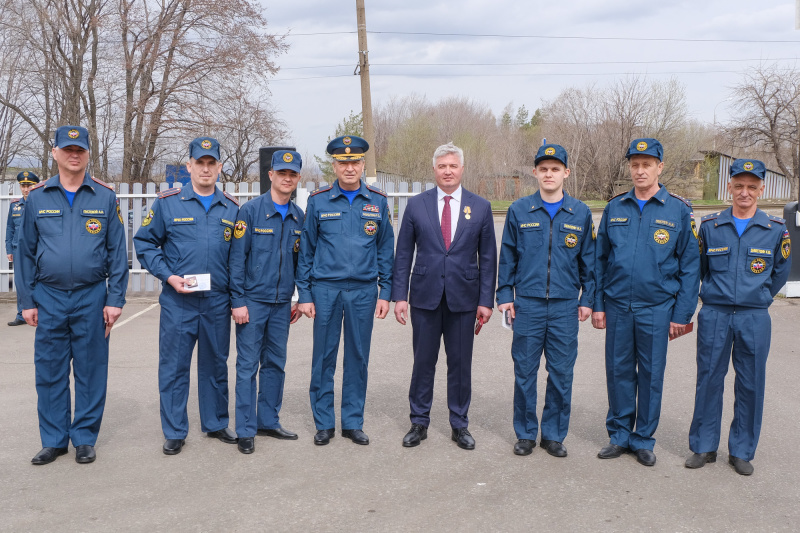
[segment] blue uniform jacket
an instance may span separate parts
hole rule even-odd
[[[597,235],[596,252],[597,291],[594,312],[605,312],[604,299],[635,307],[644,307],[661,304],[671,299],[675,300],[671,321],[680,324],[688,324],[696,308],[700,278],[700,259],[691,206],[687,201],[668,192],[662,185],[659,190],[645,205],[641,214],[633,189],[610,200],[604,211]]]
[[[6,253],[9,254],[13,254],[18,244],[20,236],[20,232],[19,228],[21,224],[25,206],[25,202],[24,198],[13,200],[10,205],[7,222],[5,241]]]
[[[166,280],[173,275],[182,276],[196,274],[211,273],[211,292],[229,292],[229,271],[228,267],[231,241],[241,231],[234,227],[238,212],[238,203],[231,197],[216,188],[213,201],[208,213],[194,191],[191,182],[180,188],[169,189],[160,194],[133,239],[138,259],[143,266],[166,286]]]
[[[247,305],[247,300],[267,303],[282,303],[289,302],[294,292],[296,268],[304,217],[303,213],[293,201],[289,203],[287,215],[285,219],[277,212],[269,192],[243,205],[239,212],[237,224],[244,225],[244,232],[233,240],[229,261],[231,278],[232,307],[237,308]]]
[[[385,193],[379,189],[367,185],[362,181],[358,193],[351,204],[341,192],[337,180],[334,184],[313,192],[309,198],[302,233],[296,278],[300,303],[312,303],[311,286],[313,282],[377,282],[380,289],[379,298],[388,301],[391,295],[392,271],[394,256],[394,234]]]
[[[758,308],[766,308],[771,305],[774,297],[787,281],[791,264],[791,245],[789,235],[783,219],[769,215],[758,209],[740,238],[738,234],[732,216],[732,207],[723,211],[703,217],[700,232],[701,264],[702,282],[700,297],[705,304],[730,305]]]
[[[595,293],[595,239],[591,211],[584,203],[570,196],[565,191],[563,204],[552,220],[543,205],[540,192],[513,202],[507,213],[500,251],[498,274],[497,304],[514,302],[515,294],[526,297],[576,299],[580,296],[580,306],[593,308]]]
[[[116,195],[109,185],[93,178],[87,173],[70,206],[57,175],[31,189],[24,211],[17,253],[19,262],[15,274],[22,309],[34,309],[33,290],[37,283],[42,283],[60,290],[74,290],[108,279],[108,294],[105,306],[123,307],[129,274],[125,233]]]

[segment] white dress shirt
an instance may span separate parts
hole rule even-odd
[[[449,202],[451,214],[451,243],[454,238],[459,217],[462,193],[462,188],[460,185],[453,193],[449,194],[452,197]],[[438,201],[437,203],[440,226],[441,226],[442,214],[444,206],[445,206],[444,197],[448,195],[437,186],[437,195]]]

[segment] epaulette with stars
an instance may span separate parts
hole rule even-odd
[[[113,186],[109,185],[109,184],[102,181],[92,176],[90,176],[93,181],[109,189],[113,192],[114,190]]]
[[[611,197],[608,201],[609,202],[625,194],[627,194],[628,191],[624,191],[622,192],[617,194]]]
[[[224,191],[223,192],[224,196],[230,200],[237,206],[239,206],[240,205],[236,198]]]
[[[786,221],[786,220],[780,217],[772,215],[768,215],[769,220],[775,222],[785,225]]]
[[[680,200],[684,203],[691,209],[692,209],[692,205],[690,201],[687,199],[679,195],[669,192],[669,195],[675,198]]]
[[[160,199],[164,198],[178,194],[181,190],[181,188],[172,188],[158,194],[158,198]]]
[[[318,188],[310,193],[309,196],[313,196],[320,193],[330,190],[332,187],[332,185],[328,185],[323,187]]]
[[[701,218],[701,223],[718,218],[718,216],[722,213],[720,212],[710,214],[706,215]]]
[[[385,197],[387,197],[387,193],[381,189],[372,185],[367,184],[367,189],[371,191],[379,194]]]
[[[21,198],[19,198],[11,200],[11,204],[18,202],[22,201],[21,200]]]
[[[32,191],[41,188],[45,186],[49,180],[44,180],[46,181],[43,181],[38,184],[30,189],[30,191]]]

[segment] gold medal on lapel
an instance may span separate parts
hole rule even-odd
[[[469,220],[471,217],[471,210],[470,206],[465,206],[463,211],[465,214],[465,219]]]

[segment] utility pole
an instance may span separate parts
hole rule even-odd
[[[363,130],[365,140],[369,143],[370,147],[365,157],[365,170],[367,183],[374,183],[377,179],[375,148],[375,135],[372,112],[367,37],[364,0],[356,0],[359,54],[359,60],[358,69],[360,73],[361,87]]]

